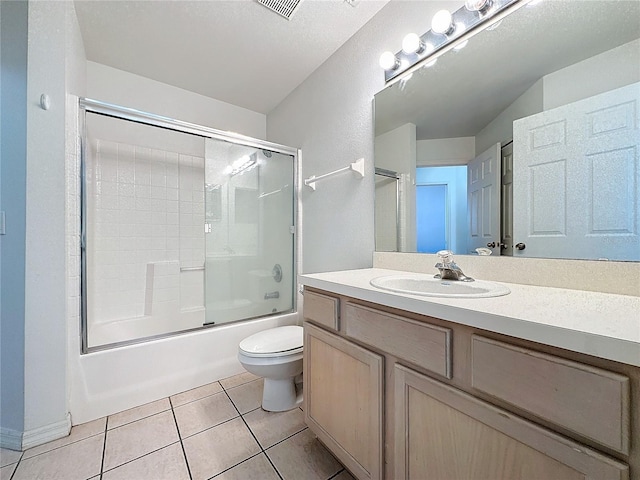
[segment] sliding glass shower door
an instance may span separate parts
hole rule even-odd
[[[293,307],[294,263],[294,156],[263,149],[207,138],[205,146],[205,305],[207,324],[219,324],[276,313],[291,311]]]
[[[83,148],[81,180],[81,268],[83,352],[127,344],[217,325],[295,311],[295,187],[297,150],[247,138],[237,138],[223,132],[99,102],[82,99]]]

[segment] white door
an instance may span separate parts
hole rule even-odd
[[[500,196],[501,178],[500,171],[501,145],[497,143],[471,161],[468,165],[467,197],[468,201],[468,220],[469,232],[468,245],[469,253],[475,253],[475,249],[479,247],[491,248],[494,255],[501,255],[500,242]]]
[[[514,211],[519,213],[514,219],[514,242],[525,244],[524,250],[515,249],[513,255],[586,259],[603,258],[614,260],[640,260],[640,238],[638,234],[640,223],[640,176],[638,146],[640,142],[640,82],[519,120],[514,122],[514,168],[513,193]]]
[[[513,144],[512,142],[501,149],[502,164],[501,171],[501,242],[501,255],[513,256],[513,161]]]

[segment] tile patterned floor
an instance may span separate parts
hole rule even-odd
[[[264,412],[260,407],[262,380],[249,373],[244,373],[104,418],[73,427],[70,436],[28,450],[23,453],[0,449],[0,480],[204,480],[213,478],[220,480],[352,480],[354,479],[318,441],[305,425],[301,408],[279,413]]]

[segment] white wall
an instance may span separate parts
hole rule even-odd
[[[544,110],[546,110],[560,106],[640,81],[640,62],[638,56],[640,49],[640,39],[628,43],[547,75],[543,77],[544,89]]]
[[[476,135],[476,156],[481,154],[493,145],[500,142],[502,146],[513,139],[513,121],[543,111],[543,81],[539,80],[503,111],[490,123]]]
[[[261,139],[266,138],[266,116],[262,114],[169,85],[94,62],[87,61],[87,97],[152,113],[225,131],[230,131]]]
[[[3,129],[3,135],[11,133],[12,137],[5,150],[5,137],[2,142],[3,156],[3,204],[8,204],[10,234],[3,239],[3,277],[12,279],[12,286],[3,284],[2,326],[3,334],[10,334],[12,346],[8,348],[6,354],[16,355],[5,364],[5,348],[3,344],[3,380],[16,381],[6,391],[3,387],[3,423],[6,417],[5,395],[9,396],[13,431],[7,438],[3,425],[1,444],[23,449],[66,434],[70,426],[67,403],[67,345],[65,261],[65,121],[67,78],[67,42],[73,33],[67,33],[67,23],[74,14],[72,2],[14,2],[1,5],[4,13],[11,13],[2,19],[10,22],[8,47],[13,51],[7,58],[14,64],[10,82],[6,81],[3,56],[3,85],[13,87],[12,98],[19,104],[9,115],[12,125],[10,129]],[[52,102],[49,110],[40,109],[39,102],[41,94],[47,94]],[[5,44],[5,27],[3,23],[3,48]],[[21,342],[23,351],[15,350]],[[22,400],[21,408],[14,403]],[[3,113],[6,106],[3,94]]]
[[[388,4],[267,116],[267,138],[272,141],[302,148],[302,178],[328,172],[345,166],[361,157],[365,157],[365,178],[361,180],[349,173],[320,182],[316,191],[303,190],[303,272],[315,272],[371,266],[374,247],[374,214],[372,206],[374,201],[373,152],[374,125],[372,105],[374,94],[384,87],[384,75],[378,64],[379,55],[385,50],[398,51],[401,47],[402,38],[410,31],[422,33],[430,29],[430,20],[434,13],[443,8],[455,10],[464,4],[460,1],[393,1]]]
[[[448,166],[465,165],[475,157],[475,137],[460,137],[456,138],[452,138],[421,140],[417,140],[417,160],[416,162],[418,167],[427,166]]]

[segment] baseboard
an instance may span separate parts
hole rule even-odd
[[[65,420],[31,430],[25,431],[22,438],[22,451],[66,436],[70,433],[71,427],[71,417],[69,413],[67,413]]]
[[[22,432],[11,429],[0,427],[0,448],[18,451],[22,451],[22,438],[23,434]]]

